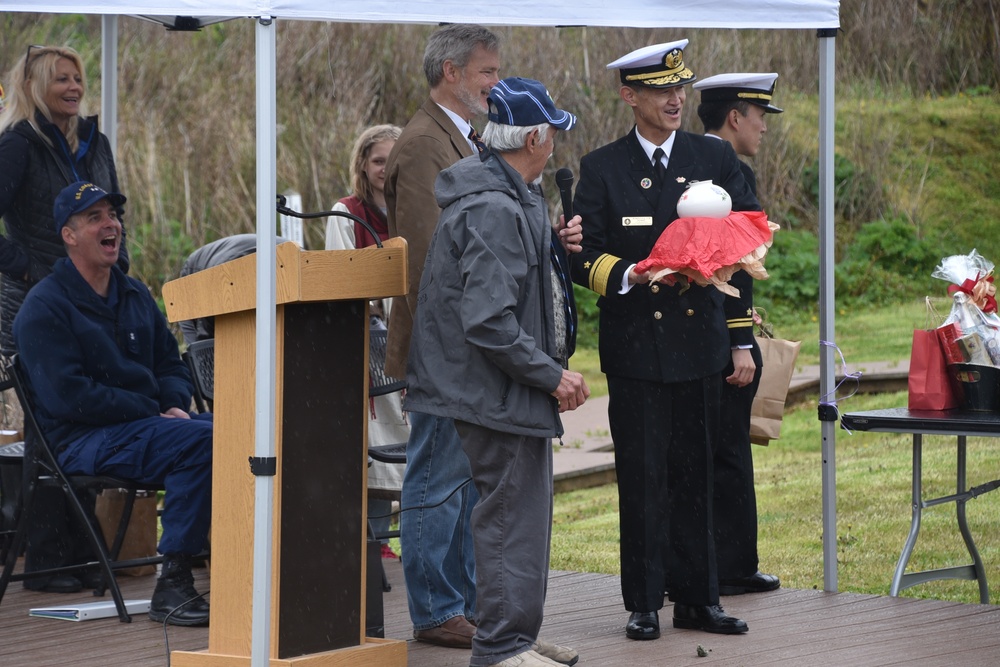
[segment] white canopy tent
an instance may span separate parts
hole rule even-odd
[[[257,304],[255,456],[274,458],[275,291],[276,155],[276,20],[317,20],[342,22],[431,24],[465,22],[493,25],[558,26],[611,26],[648,28],[815,29],[819,38],[819,131],[820,341],[834,341],[833,241],[834,79],[835,36],[839,25],[839,0],[648,0],[618,0],[612,12],[605,0],[541,3],[531,0],[471,4],[461,0],[259,0],[94,0],[83,5],[77,0],[3,0],[3,12],[95,14],[104,16],[102,70],[104,115],[113,121],[104,131],[115,141],[114,112],[117,105],[117,15],[130,15],[186,30],[222,20],[241,18],[256,21],[257,247],[271,252],[257,252]],[[270,553],[274,478],[258,475],[255,488],[253,632],[252,665],[261,666],[269,664]],[[821,404],[824,589],[837,591],[835,473],[836,411]],[[833,396],[835,368],[832,348],[820,348],[820,396]]]

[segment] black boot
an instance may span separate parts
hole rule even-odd
[[[165,618],[168,624],[183,626],[200,626],[207,625],[209,621],[209,605],[196,591],[191,570],[191,560],[188,555],[168,554],[164,558],[160,576],[155,587],[148,616],[152,621],[163,622]]]
[[[22,586],[27,590],[54,593],[75,593],[80,591],[83,587],[81,581],[76,577],[66,574],[47,577],[38,577],[24,580]]]

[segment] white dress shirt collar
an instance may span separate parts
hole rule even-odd
[[[660,145],[654,144],[641,135],[636,126],[635,133],[637,138],[641,146],[645,152],[650,163],[652,163],[653,158],[653,154],[656,148],[662,148],[668,161],[677,132],[672,132],[665,142]]]
[[[472,127],[468,120],[461,117],[451,110],[439,104],[438,106],[448,115],[463,136],[475,154],[478,153],[478,149],[475,145],[469,138],[469,134]]]

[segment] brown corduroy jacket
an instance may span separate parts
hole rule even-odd
[[[391,310],[387,346],[385,372],[392,377],[405,378],[418,290],[430,241],[438,222],[441,211],[435,198],[434,185],[439,172],[463,158],[472,155],[472,148],[451,119],[434,101],[428,98],[411,119],[394,145],[388,160],[384,190],[386,199],[389,235],[405,237],[408,245],[408,265],[409,289],[406,297],[395,297]]]

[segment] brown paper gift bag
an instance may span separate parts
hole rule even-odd
[[[752,404],[750,426],[750,440],[752,444],[768,445],[770,440],[779,438],[785,402],[801,342],[760,336],[756,338],[761,350],[763,368],[758,389]]]
[[[157,498],[155,493],[144,494],[140,492],[135,501],[123,544],[118,559],[125,560],[155,556],[157,540]],[[95,513],[109,548],[113,541],[127,496],[127,492],[121,489],[106,489],[96,499]],[[142,576],[156,573],[156,565],[146,565],[138,567],[117,570],[116,573],[131,576]]]

